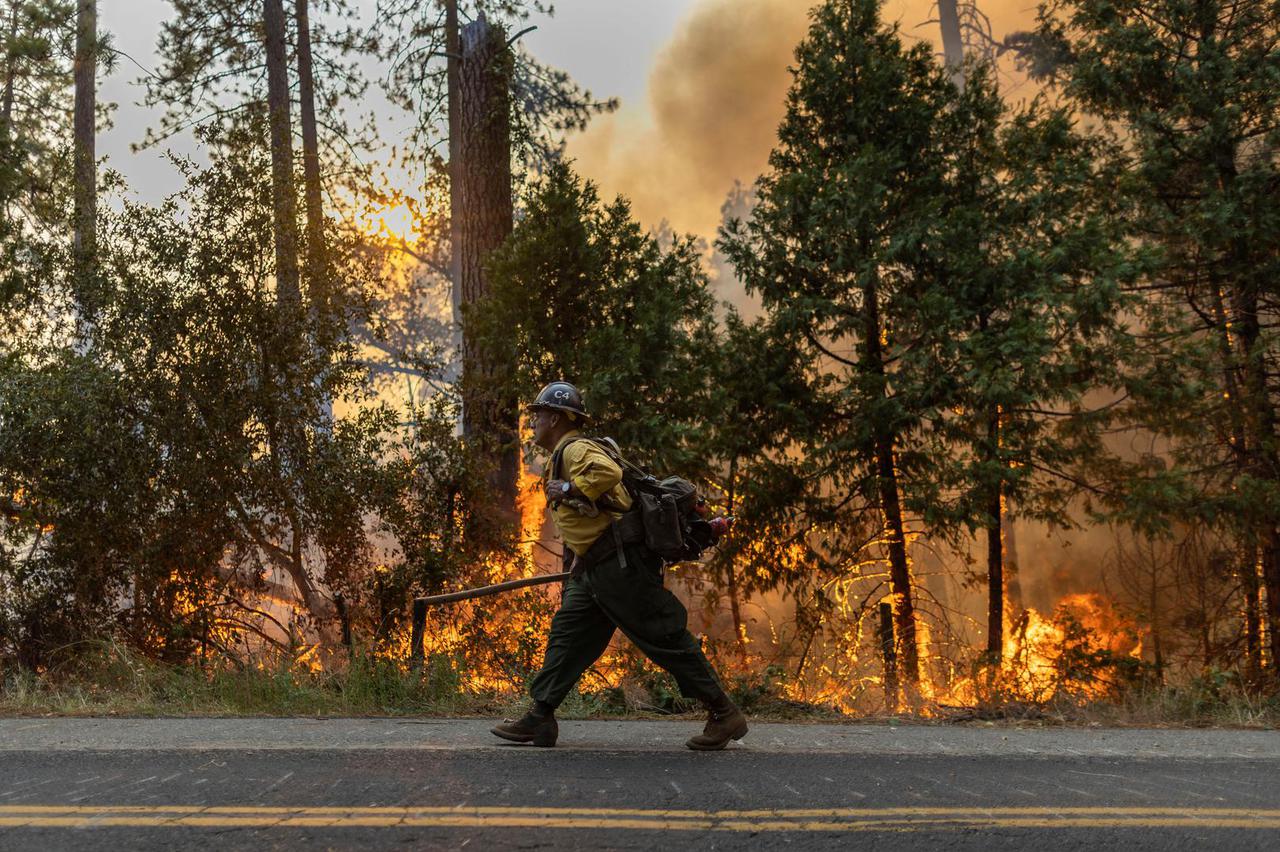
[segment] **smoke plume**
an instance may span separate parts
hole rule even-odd
[[[586,132],[570,141],[568,150],[582,174],[598,182],[606,195],[619,193],[630,198],[639,220],[652,227],[666,219],[677,232],[691,232],[712,240],[720,223],[720,208],[737,180],[749,186],[765,168],[784,112],[794,48],[808,31],[810,2],[806,0],[699,0],[657,57],[650,73],[646,98],[643,103],[625,103],[617,113],[596,119]],[[897,22],[906,41],[927,40],[941,53],[935,10],[929,0],[890,0],[881,12],[886,23]],[[989,18],[994,38],[1033,24],[1035,7],[1007,0],[977,3]]]
[[[620,193],[631,198],[638,217],[649,226],[667,219],[677,231],[712,237],[719,224],[719,209],[735,180],[750,182],[764,169],[783,113],[792,52],[807,29],[807,4],[796,0],[702,0],[658,56],[649,78],[647,103],[626,105],[615,115],[598,119],[586,133],[571,142],[569,151],[584,174],[600,182],[605,193]]]

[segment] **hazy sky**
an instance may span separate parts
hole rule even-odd
[[[533,20],[539,30],[524,36],[524,44],[542,60],[565,70],[597,97],[619,96],[623,107],[617,114],[595,120],[586,133],[570,139],[568,151],[582,173],[600,183],[606,194],[621,193],[632,199],[636,215],[648,226],[667,218],[677,229],[712,237],[719,222],[719,208],[735,179],[750,182],[765,168],[783,106],[793,48],[805,33],[810,0],[556,0],[556,17]],[[101,98],[119,103],[114,128],[102,135],[98,147],[142,199],[154,201],[180,188],[178,175],[159,151],[130,152],[147,127],[158,122],[158,113],[136,106],[142,92],[134,83],[143,72],[129,60],[121,60],[115,72],[104,80]],[[157,64],[154,49],[161,22],[171,11],[165,0],[101,0],[100,26],[114,35],[117,47],[150,69]],[[932,15],[932,0],[891,0],[885,5],[884,18],[898,22],[905,37],[936,40],[937,26],[926,23]],[[1035,0],[980,0],[997,36],[1032,23]],[[364,108],[375,111],[380,131],[392,141],[407,126],[407,116],[382,100],[375,85]],[[190,140],[176,139],[169,146],[182,153],[191,153]],[[371,12],[375,0],[360,0]]]
[[[556,0],[556,17],[533,20],[539,29],[523,37],[523,43],[542,60],[570,72],[579,83],[600,97],[618,96],[629,106],[643,100],[648,72],[658,49],[670,38],[679,20],[698,0]],[[114,72],[103,80],[99,98],[119,104],[113,127],[99,138],[99,153],[108,157],[109,166],[122,171],[139,197],[154,201],[180,188],[178,176],[159,151],[132,153],[129,146],[140,141],[146,127],[158,124],[159,112],[138,107],[143,92],[136,82],[144,72],[128,59],[120,59]],[[162,21],[172,13],[166,0],[101,0],[99,27],[112,34],[116,47],[150,70],[158,64],[154,50]],[[406,122],[398,109],[385,103],[374,86],[370,90],[372,106],[378,114],[379,125],[391,134],[403,128]],[[189,139],[175,139],[168,147],[186,153],[192,151]],[[373,0],[361,4],[372,10]]]

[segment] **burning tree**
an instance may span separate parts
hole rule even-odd
[[[1068,113],[1036,102],[1011,115],[992,87],[990,68],[972,66],[960,97],[970,103],[968,131],[958,137],[947,188],[948,211],[930,236],[933,276],[917,278],[916,296],[921,306],[902,356],[902,371],[934,376],[940,391],[928,419],[930,440],[937,443],[937,467],[909,495],[909,504],[922,515],[930,534],[945,539],[961,529],[986,531],[987,655],[998,664],[1004,647],[1006,582],[1004,577],[1005,519],[1017,514],[1054,525],[1072,525],[1069,509],[1082,463],[1101,453],[1102,402],[1115,396],[1122,337],[1118,320],[1128,253],[1123,248],[1119,211],[1104,188],[1111,173],[1102,163],[1100,142],[1077,132]]]
[[[949,77],[923,45],[906,50],[895,29],[882,27],[875,2],[833,0],[816,8],[808,38],[797,48],[795,78],[769,171],[757,184],[759,202],[748,223],[730,223],[720,242],[748,289],[761,295],[773,333],[803,347],[813,402],[804,434],[795,436],[805,455],[811,493],[840,506],[861,500],[864,513],[880,513],[902,675],[912,685],[920,680],[916,614],[908,555],[905,492],[936,463],[918,437],[927,414],[942,400],[934,377],[903,370],[901,354],[915,342],[908,336],[924,324],[919,297],[921,282],[937,281],[929,239],[946,215],[951,159],[972,120],[973,105],[960,98]]]
[[[1065,0],[1043,9],[1038,37],[1072,60],[1058,70],[1064,96],[1123,140],[1116,161],[1123,170],[1117,185],[1132,203],[1135,235],[1159,257],[1140,283],[1142,335],[1136,336],[1128,388],[1134,399],[1129,422],[1148,428],[1170,442],[1167,457],[1150,455],[1126,465],[1116,484],[1122,516],[1161,532],[1179,518],[1232,530],[1238,540],[1236,563],[1245,597],[1248,658],[1255,671],[1262,659],[1259,585],[1264,586],[1270,660],[1280,660],[1280,461],[1274,376],[1280,170],[1276,154],[1280,131],[1280,90],[1273,81],[1280,12],[1274,4],[1216,0],[1205,2],[1107,3]]]

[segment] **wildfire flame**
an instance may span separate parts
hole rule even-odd
[[[1030,607],[1017,616],[1005,636],[1001,663],[953,683],[939,693],[939,704],[973,704],[1014,701],[1041,705],[1061,695],[1087,700],[1105,697],[1116,685],[1109,671],[1125,661],[1141,661],[1142,646],[1136,626],[1117,612],[1109,600],[1097,593],[1070,594],[1060,600],[1051,619]]]

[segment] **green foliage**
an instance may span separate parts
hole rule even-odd
[[[374,32],[381,56],[391,64],[383,86],[389,98],[412,116],[415,123],[405,153],[406,159],[416,159],[430,171],[445,168],[435,148],[447,121],[446,39],[441,3],[424,3],[419,0],[382,0]],[[532,172],[541,172],[561,158],[566,133],[584,129],[593,116],[617,109],[617,99],[598,101],[564,72],[541,63],[518,43],[514,44],[511,98],[514,148],[519,162]],[[532,13],[551,16],[555,5],[538,0],[458,0],[459,26],[483,14],[491,24],[501,27],[510,38],[523,29]]]
[[[148,129],[142,145],[154,146],[183,131],[216,127],[222,133],[252,117],[265,99],[262,2],[247,0],[170,0],[173,15],[163,22],[156,48],[160,61],[159,73],[139,79],[146,92],[146,104],[165,108],[158,127]],[[324,118],[321,133],[335,144],[322,145],[326,175],[346,180],[363,171],[352,151],[370,150],[377,142],[371,115],[352,122],[344,112],[352,104],[359,104],[369,84],[356,63],[377,50],[376,40],[354,24],[355,11],[348,0],[309,0],[316,109]],[[290,30],[296,23],[293,3],[286,4]],[[290,68],[298,67],[293,55],[286,58]],[[296,39],[288,39],[291,51]]]
[[[895,454],[899,487],[909,490],[929,476],[938,459],[918,436],[924,422],[947,397],[946,373],[907,369],[901,358],[932,343],[929,294],[950,283],[934,247],[955,220],[948,184],[952,163],[984,104],[962,100],[924,44],[907,50],[895,30],[881,26],[876,2],[829,2],[815,8],[808,37],[797,49],[794,79],[769,171],[756,182],[759,201],[748,221],[730,221],[718,243],[751,293],[760,295],[767,317],[753,333],[782,355],[779,387],[803,386],[785,444],[749,464],[757,476],[771,464],[780,477],[766,477],[765,497],[775,496],[773,514],[774,540],[805,542],[809,555],[787,566],[793,580],[818,568],[839,575],[850,571],[881,527],[878,449],[889,444]],[[777,582],[785,563],[770,546],[775,568],[760,567]]]
[[[261,132],[204,136],[213,164],[205,170],[183,163],[189,188],[157,208],[127,202],[105,218],[100,240],[105,297],[92,344],[83,355],[66,348],[65,316],[40,325],[6,314],[6,321],[29,330],[0,366],[0,494],[11,496],[0,531],[0,612],[5,630],[0,653],[39,667],[54,648],[77,639],[121,632],[146,653],[181,661],[201,643],[229,652],[244,630],[242,593],[260,588],[269,571],[282,572],[302,587],[306,617],[321,634],[337,629],[325,599],[307,587],[313,576],[344,597],[360,627],[380,636],[396,624],[411,591],[439,585],[476,554],[450,541],[454,528],[474,503],[476,477],[452,432],[457,413],[443,400],[418,410],[406,428],[392,409],[375,398],[348,330],[362,312],[363,293],[377,282],[376,258],[355,235],[335,236],[327,253],[329,279],[340,284],[323,304],[295,315],[279,303],[273,286],[269,171]],[[302,626],[286,625],[285,643],[302,642]],[[45,299],[57,304],[56,278],[45,285]]]
[[[641,463],[693,477],[707,472],[702,430],[709,417],[709,360],[715,357],[716,332],[712,299],[693,239],[681,238],[665,251],[636,224],[624,199],[602,204],[595,186],[574,175],[567,165],[556,165],[527,193],[525,213],[507,242],[490,256],[491,294],[468,310],[463,320],[479,345],[501,354],[499,361],[516,365],[512,374],[498,379],[506,384],[491,397],[529,399],[542,384],[563,378],[580,387],[592,416],[591,432],[616,438],[628,456]]]
[[[1082,695],[1106,694],[1115,697],[1125,690],[1149,678],[1150,667],[1132,656],[1120,655],[1097,644],[1097,637],[1066,608],[1061,608],[1054,614],[1054,624],[1062,631],[1062,638],[1052,657],[1055,670],[1054,691],[1051,698],[1077,698]]]
[[[1068,112],[1036,101],[1012,115],[1002,104],[983,68],[968,73],[962,97],[974,119],[965,136],[958,138],[946,190],[951,201],[934,238],[929,266],[938,274],[917,280],[921,327],[911,344],[902,346],[901,370],[933,376],[937,393],[921,440],[936,444],[936,466],[907,496],[934,534],[987,526],[995,521],[991,507],[1004,498],[1010,512],[1057,524],[1069,523],[1068,506],[1081,465],[1101,452],[1102,397],[1118,386],[1125,347],[1119,319],[1126,302],[1121,292],[1128,261],[1115,202],[1110,199],[1111,172],[1102,165],[1100,140],[1079,134]]]
[[[1130,207],[1134,234],[1152,253],[1136,312],[1142,328],[1127,364],[1127,422],[1142,424],[1169,442],[1168,462],[1142,458],[1113,468],[1114,509],[1153,528],[1167,528],[1170,517],[1201,520],[1265,540],[1280,507],[1280,469],[1275,440],[1275,399],[1270,374],[1277,343],[1274,330],[1280,251],[1280,173],[1275,152],[1280,139],[1280,70],[1274,50],[1280,15],[1274,4],[1217,1],[1189,4],[1170,0],[1153,3],[1065,1],[1046,4],[1038,31],[1074,57],[1061,76],[1063,94],[1121,140],[1115,186]]]
[[[1001,499],[1015,515],[1066,525],[1075,506],[1156,535],[1190,525],[1224,536],[1215,601],[1239,611],[1235,577],[1264,564],[1266,599],[1280,598],[1280,459],[1274,374],[1280,301],[1280,71],[1275,3],[1050,0],[1036,32],[1007,41],[1060,89],[1015,110],[1001,100],[990,69],[971,66],[960,89],[924,44],[909,47],[872,0],[830,0],[818,6],[797,57],[785,118],[749,218],[726,224],[719,245],[765,313],[752,323],[714,304],[696,239],[644,233],[624,200],[609,201],[558,159],[559,136],[609,107],[522,53],[515,58],[515,140],[521,161],[535,172],[516,231],[488,260],[492,291],[462,319],[491,358],[516,365],[481,396],[525,400],[544,382],[567,378],[584,389],[595,433],[612,435],[638,463],[698,479],[739,524],[703,571],[712,602],[784,588],[796,603],[796,635],[835,645],[823,626],[858,623],[880,591],[887,477],[918,530],[955,542],[996,521]],[[441,348],[425,338],[449,330],[426,322],[371,347],[402,362],[377,366],[423,380],[400,410],[380,396],[359,333],[423,312],[420,288],[390,295],[382,280],[388,248],[329,222],[321,275],[308,274],[303,305],[284,304],[274,288],[273,202],[261,105],[260,6],[243,0],[177,0],[161,39],[162,73],[147,82],[149,102],[168,109],[148,145],[202,121],[210,168],[181,163],[188,189],[161,205],[102,203],[93,333],[74,344],[66,221],[70,4],[57,0],[0,1],[0,78],[15,94],[0,131],[0,661],[56,673],[83,651],[82,684],[143,694],[155,706],[385,709],[448,706],[462,690],[522,683],[537,665],[550,603],[538,594],[478,603],[437,618],[442,646],[418,681],[402,668],[408,598],[516,565],[512,551],[493,553],[480,463],[455,436],[458,413]],[[438,270],[449,249],[438,138],[444,100],[439,4],[391,0],[371,33],[353,27],[348,2],[321,3],[313,30],[328,187],[371,177],[349,153],[372,141],[341,118],[366,89],[354,60],[369,53],[394,58],[387,89],[420,122],[408,153],[434,174],[420,259]],[[1196,719],[1275,710],[1253,705],[1233,673],[1212,671],[1179,691],[1156,691],[1144,666],[1102,648],[1065,613],[1049,676],[1055,702],[1150,699]],[[157,669],[135,655],[173,663],[224,657],[275,615],[247,611],[287,575],[302,592],[305,615],[253,640],[281,653],[265,670]],[[684,709],[669,678],[631,657],[621,688],[578,695],[583,710]],[[340,680],[300,672],[296,656],[313,637],[337,644],[336,595],[369,656],[357,651]],[[783,669],[765,668],[727,684],[745,707],[785,708]],[[541,3],[486,0],[461,6],[515,26]],[[1107,428],[1156,438],[1144,451],[1121,447]],[[1201,585],[1198,627],[1211,617]]]
[[[71,101],[66,95],[70,86],[75,28],[66,24],[74,18],[75,6],[66,0],[3,0],[0,4],[0,89],[4,94],[0,112],[0,232],[6,224],[28,230],[62,220],[69,196]]]
[[[240,668],[221,661],[214,663],[161,664],[117,643],[92,642],[54,656],[51,668],[40,677],[28,670],[6,670],[0,683],[0,713],[13,714],[55,712],[70,715],[389,715],[449,714],[480,711],[493,696],[465,696],[450,669],[433,660],[423,672],[412,672],[396,662],[358,650],[344,663],[338,662],[332,671],[315,672],[285,656],[268,656]]]
[[[1029,515],[1065,524],[1073,488],[1064,477],[1099,450],[1099,423],[1083,405],[1086,395],[1112,382],[1118,355],[1115,326],[1122,302],[1118,284],[1127,263],[1097,139],[1078,133],[1067,111],[1035,102],[1015,114],[1001,100],[987,68],[972,66],[960,91],[924,45],[906,49],[895,28],[882,26],[875,2],[829,2],[815,9],[809,36],[798,49],[794,81],[769,171],[757,183],[758,204],[748,220],[728,222],[719,244],[747,286],[763,300],[765,318],[743,334],[747,349],[768,353],[748,361],[769,405],[741,444],[725,450],[744,461],[744,547],[748,578],[781,578],[780,544],[803,540],[810,553],[793,564],[791,582],[816,568],[841,575],[856,563],[879,529],[881,469],[877,447],[891,443],[897,489],[931,536],[952,538],[992,523],[991,504],[1002,494]],[[770,538],[779,544],[763,548],[773,565],[754,565],[747,543]]]

